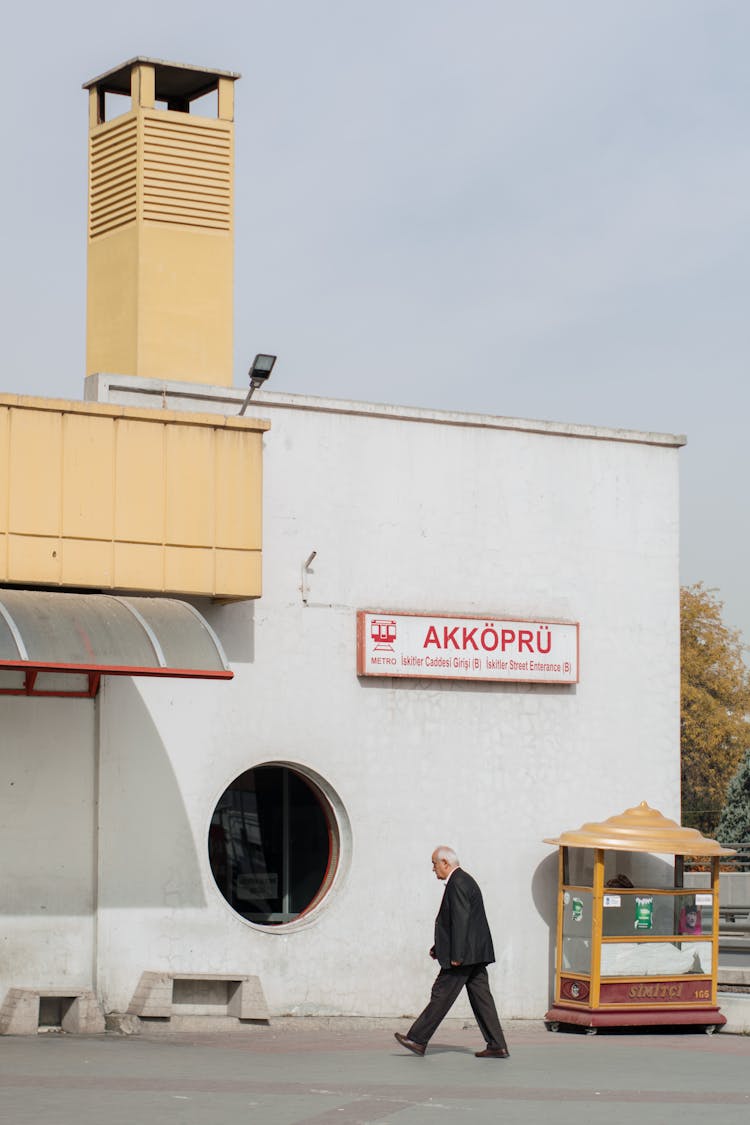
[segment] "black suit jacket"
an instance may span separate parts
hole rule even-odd
[[[448,880],[435,924],[435,957],[442,968],[449,968],[453,960],[465,965],[488,964],[495,961],[493,945],[479,886],[473,878],[461,868],[456,868]]]

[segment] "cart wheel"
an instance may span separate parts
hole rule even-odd
[[[596,1027],[587,1027],[586,1030],[586,1034],[589,1035],[596,1035],[598,1030]]]
[[[549,1032],[558,1032],[560,1025],[558,1021],[546,1021],[545,1024],[546,1030]]]

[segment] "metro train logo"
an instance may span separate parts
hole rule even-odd
[[[371,622],[370,631],[371,640],[374,642],[374,649],[377,651],[385,651],[394,652],[393,647],[397,637],[397,625],[395,620],[391,618],[373,618]]]

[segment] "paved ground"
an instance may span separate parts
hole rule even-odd
[[[393,1041],[393,1028],[407,1029],[405,1022],[386,1027],[345,1028],[293,1020],[288,1024],[230,1034],[144,1037],[44,1035],[0,1038],[0,1121],[5,1125],[196,1125],[365,1125],[372,1122],[399,1125],[482,1125],[500,1122],[518,1125],[601,1123],[608,1125],[747,1124],[750,1112],[750,1036],[654,1033],[549,1034],[539,1023],[505,1024],[512,1056],[508,1061],[476,1060],[472,1052],[480,1046],[475,1028],[444,1024],[423,1060],[406,1053]]]

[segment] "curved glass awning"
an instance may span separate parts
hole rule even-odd
[[[28,590],[0,588],[0,694],[94,696],[103,674],[228,679],[233,677],[217,635],[198,611],[184,601],[158,597],[137,597]]]

